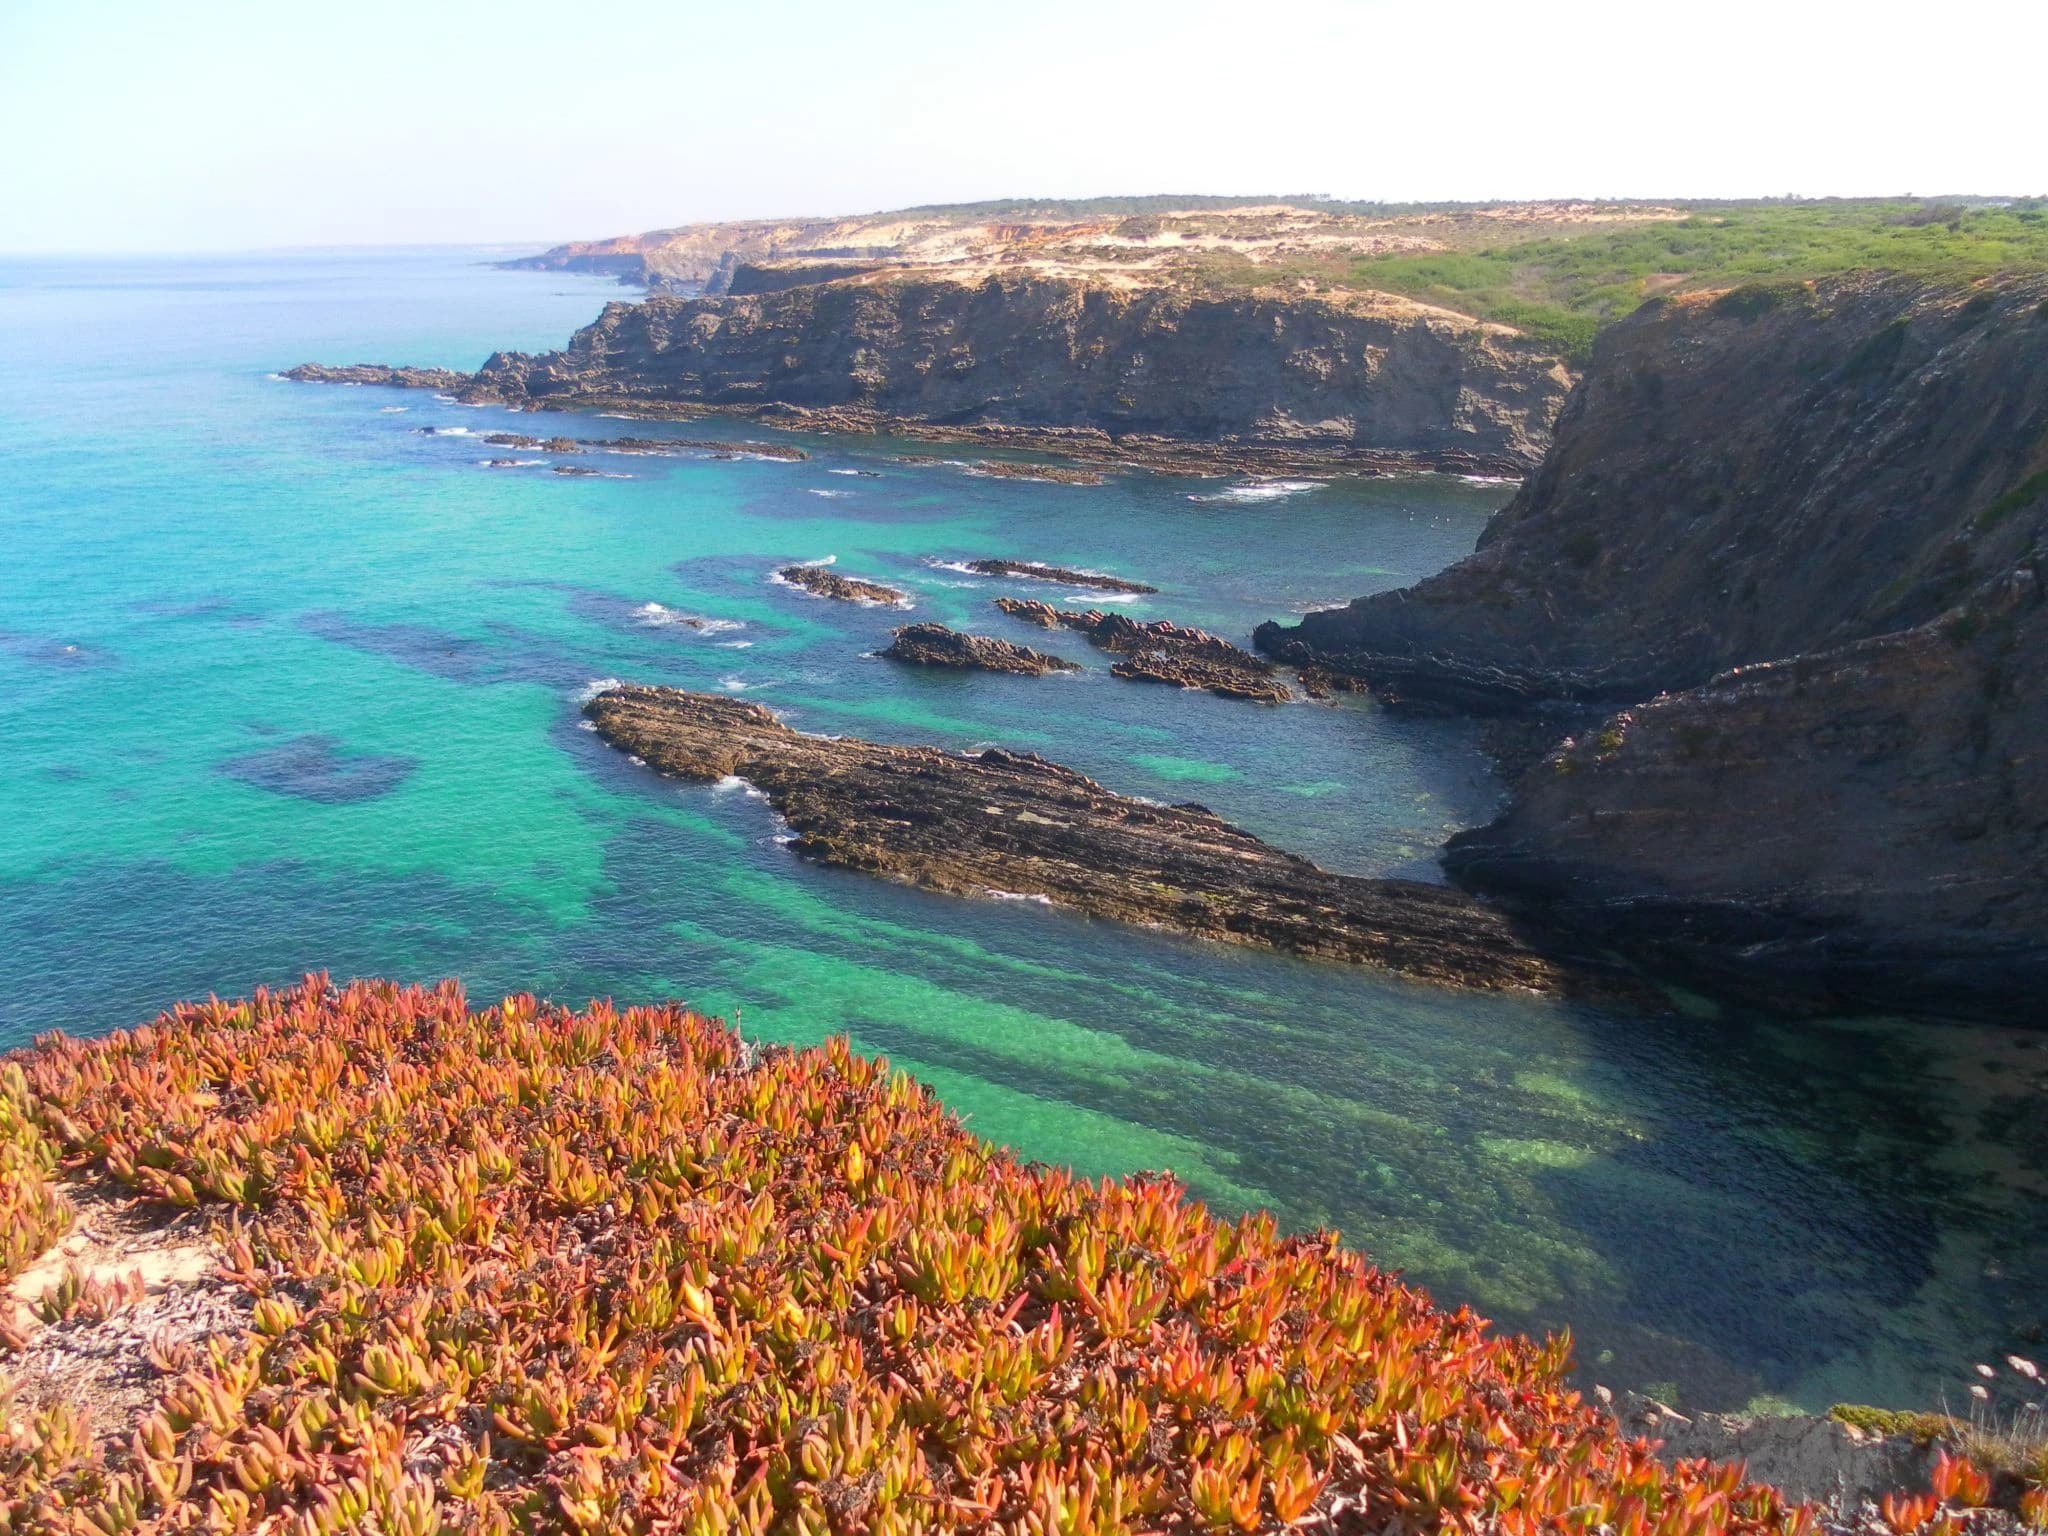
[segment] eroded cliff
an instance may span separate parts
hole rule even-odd
[[[909,424],[952,431],[1015,429],[1246,445],[1327,457],[1390,455],[1451,467],[1523,468],[1539,459],[1571,379],[1557,358],[1513,331],[1384,295],[1292,295],[1270,290],[1217,297],[1174,286],[1123,286],[1025,275],[947,276],[896,274],[848,278],[763,293],[611,305],[559,353],[494,355],[468,387],[471,397],[563,406],[629,401],[824,415],[836,421]]]
[[[1426,583],[1260,632],[1264,648],[1289,660],[1339,667],[1400,699],[1501,712],[1566,700],[1599,705],[1592,720],[1517,778],[1504,816],[1452,842],[1445,862],[1462,883],[1509,895],[1716,986],[1843,1004],[2031,1018],[2048,971],[2048,624],[2041,569],[2048,535],[2048,278],[1945,287],[1866,278],[1656,305],[1611,332],[1560,420],[1555,448],[1468,560]]]
[[[1555,446],[1508,507],[1488,525],[1473,556],[1424,583],[1260,630],[1263,648],[1344,668],[1405,699],[1499,709],[1552,698],[1620,704],[1700,684],[1730,667],[1848,643],[1927,622],[2030,553],[2040,533],[2042,503],[2006,504],[2048,458],[2048,277],[1959,287],[1867,277],[1654,302],[1606,333],[1557,424]]]

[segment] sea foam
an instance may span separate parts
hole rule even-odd
[[[1236,483],[1214,494],[1189,494],[1187,500],[1199,503],[1258,503],[1280,499],[1320,489],[1326,482],[1294,480],[1258,480]]]

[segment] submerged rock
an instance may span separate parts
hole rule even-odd
[[[417,760],[407,756],[348,752],[334,735],[310,733],[227,759],[215,766],[218,773],[267,791],[325,804],[348,804],[378,798],[399,789],[416,770]]]
[[[1291,700],[1291,690],[1275,676],[1274,665],[1208,632],[1163,621],[1141,623],[1121,614],[1057,609],[1042,602],[999,597],[996,606],[1014,618],[1046,628],[1065,627],[1080,631],[1096,646],[1122,657],[1111,668],[1113,675],[1130,679],[1167,683],[1255,701],[1277,703]]]
[[[1116,577],[1035,562],[983,557],[965,562],[966,568],[976,574],[993,577],[1025,578],[1108,591],[1136,594],[1152,594],[1160,590],[1153,586]]]
[[[1072,662],[997,638],[967,635],[936,623],[920,623],[896,629],[893,643],[880,654],[886,658],[913,664],[1034,675],[1080,669]]]
[[[623,686],[599,694],[584,709],[602,738],[663,774],[709,783],[736,776],[757,786],[789,823],[800,855],[952,894],[1034,897],[1093,916],[1384,968],[1431,981],[1486,988],[1631,993],[1630,984],[1610,968],[1556,953],[1522,925],[1476,898],[1439,885],[1338,875],[1268,845],[1198,805],[1166,806],[1117,794],[1061,765],[995,748],[974,755],[799,734],[758,704],[665,688]]]

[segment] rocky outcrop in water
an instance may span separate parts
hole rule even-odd
[[[518,447],[562,454],[605,452],[633,456],[652,456],[705,453],[728,457],[744,455],[790,462],[806,461],[811,456],[805,451],[792,445],[745,440],[623,437],[604,439],[579,439],[562,436],[543,438],[521,433],[499,432],[487,434],[481,440],[489,445]]]
[[[1052,465],[1028,461],[980,460],[969,467],[970,474],[993,478],[1034,481],[1069,485],[1096,486],[1104,483],[1104,475],[1099,471],[1077,467]]]
[[[466,387],[472,376],[455,370],[377,364],[325,365],[308,362],[285,370],[281,376],[291,381],[424,389],[447,393]]]
[[[584,711],[605,740],[664,774],[707,783],[737,775],[762,790],[795,834],[794,850],[806,857],[952,894],[1030,896],[1093,916],[1386,968],[1427,980],[1477,987],[1600,991],[1629,985],[1610,970],[1558,956],[1485,903],[1443,886],[1339,876],[1263,843],[1198,805],[1166,806],[1118,795],[1063,766],[994,748],[974,755],[798,734],[758,705],[671,689],[625,686],[599,694]]]
[[[1273,703],[1287,702],[1293,696],[1271,664],[1206,631],[1164,621],[1141,623],[1121,614],[1057,609],[1041,602],[998,597],[995,605],[1010,617],[1045,628],[1067,627],[1083,633],[1091,643],[1122,658],[1110,668],[1115,676],[1214,692],[1226,696]]]
[[[1152,594],[1158,591],[1156,587],[1116,577],[1039,563],[1000,559],[975,559],[965,562],[967,569],[976,574],[993,577],[1035,579],[1071,586],[1134,594]]]
[[[919,665],[1031,675],[1080,670],[1074,663],[1002,639],[964,634],[937,623],[920,623],[896,629],[892,644],[878,654],[892,660]]]
[[[1488,528],[1472,558],[1420,585],[1259,633],[1269,653],[1351,673],[1402,701],[1496,712],[1576,706],[1572,737],[1522,771],[1500,820],[1454,839],[1445,858],[1453,875],[1646,954],[1707,986],[1836,1004],[2034,1018],[2048,975],[2048,413],[2048,278],[1948,287],[1870,278],[1653,304],[1604,335],[1544,465]]]
[[[881,584],[843,576],[823,565],[796,565],[783,568],[776,573],[782,581],[822,597],[872,605],[908,606],[908,600],[903,592]]]
[[[1267,289],[1216,297],[1180,286],[1125,287],[1005,272],[970,281],[920,273],[854,278],[755,295],[610,304],[559,353],[494,355],[470,384],[468,395],[526,405],[683,404],[755,411],[857,413],[872,426],[901,420],[964,435],[986,429],[1093,432],[1107,437],[1224,443],[1334,462],[1352,455],[1519,471],[1538,459],[1570,380],[1557,358],[1511,331],[1383,295],[1283,296]]]

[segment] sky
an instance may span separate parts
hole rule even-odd
[[[2037,73],[2048,44],[2048,4],[1966,0],[1908,6],[1887,0],[1719,0],[1706,8],[1593,0],[1169,0],[954,0],[658,0],[645,6],[528,0],[0,0],[0,252],[239,250],[333,244],[550,243],[716,218],[828,214],[989,197],[1198,192],[1434,201],[1550,197],[2034,194],[2048,190]]]

